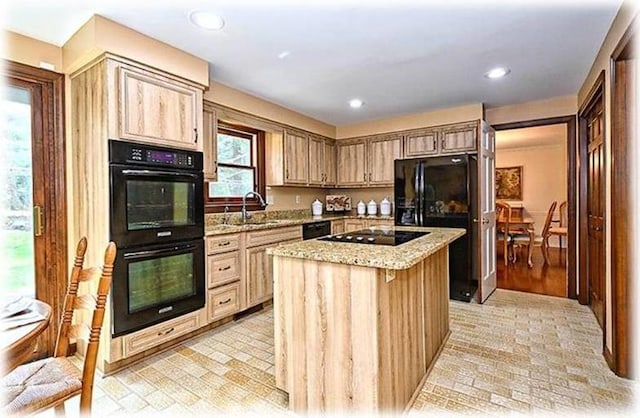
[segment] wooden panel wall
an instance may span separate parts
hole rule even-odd
[[[423,274],[424,292],[424,324],[425,358],[427,367],[433,362],[435,357],[449,332],[449,292],[448,249],[444,248],[431,256],[427,261],[422,263],[424,270]]]

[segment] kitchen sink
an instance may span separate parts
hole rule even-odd
[[[290,222],[291,221],[285,220],[250,220],[246,222],[245,221],[245,225],[276,225],[278,224]]]

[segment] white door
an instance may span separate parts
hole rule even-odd
[[[484,121],[482,121],[478,163],[478,182],[480,190],[479,219],[479,226],[480,280],[478,292],[478,300],[481,304],[493,293],[497,286],[496,269],[496,225],[495,202],[495,130]]]

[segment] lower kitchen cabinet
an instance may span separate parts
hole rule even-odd
[[[365,228],[365,220],[363,219],[345,219],[344,222],[344,232],[350,232],[360,230]]]
[[[342,220],[334,220],[336,221],[331,221],[331,234],[333,235],[343,233],[345,230],[344,225],[344,221]]]
[[[241,266],[240,257],[240,252],[237,250],[224,253],[207,256],[207,287],[210,288],[222,285],[239,279]]]
[[[207,301],[207,318],[209,323],[214,321],[231,315],[241,310],[240,297],[240,281],[236,281],[234,282],[208,290]]]
[[[273,246],[271,244],[250,248],[246,250],[247,298],[247,308],[267,300],[271,298],[273,294],[272,271],[271,257],[266,254],[266,248]]]

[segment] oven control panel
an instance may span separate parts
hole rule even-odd
[[[158,147],[137,144],[111,140],[110,143],[110,161],[113,163],[136,163],[146,165],[160,166],[200,170],[202,169],[202,153]]]

